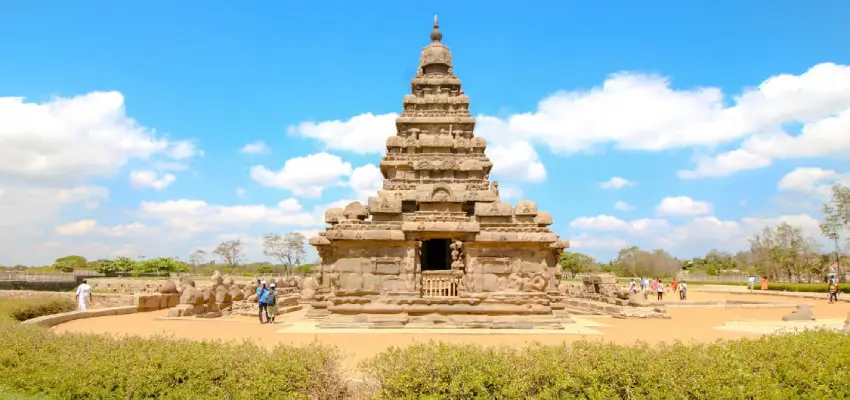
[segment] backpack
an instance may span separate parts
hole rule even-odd
[[[268,294],[266,296],[266,303],[269,305],[276,305],[276,292],[273,290],[269,290]]]

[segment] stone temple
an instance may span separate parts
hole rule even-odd
[[[377,327],[562,328],[561,322],[570,320],[552,313],[561,294],[557,288],[560,276],[559,254],[570,245],[547,228],[552,222],[551,214],[539,210],[533,201],[519,201],[515,206],[501,201],[497,182],[489,180],[493,165],[485,153],[486,139],[474,136],[475,120],[469,112],[470,101],[453,70],[452,53],[443,42],[436,17],[430,43],[422,49],[417,72],[411,81],[411,92],[403,97],[403,112],[396,120],[397,135],[386,138],[386,154],[379,163],[384,178],[383,188],[364,205],[358,202],[325,211],[325,221],[331,226],[310,241],[322,259],[314,293],[310,288],[313,309],[308,316],[322,318],[319,327]]]

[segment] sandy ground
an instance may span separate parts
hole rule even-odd
[[[621,319],[591,316],[580,317],[584,322],[605,324],[592,328],[602,334],[591,335],[547,334],[536,332],[532,334],[476,334],[468,330],[460,334],[430,333],[374,333],[367,330],[356,333],[336,333],[332,330],[317,330],[311,333],[287,333],[284,323],[300,320],[303,312],[279,316],[277,325],[260,324],[254,319],[246,317],[212,320],[156,320],[168,314],[164,311],[85,319],[70,322],[52,328],[57,332],[109,333],[119,335],[166,336],[199,340],[251,340],[270,347],[280,344],[301,345],[316,342],[336,346],[346,354],[346,367],[354,367],[358,362],[392,346],[402,346],[434,340],[453,343],[472,343],[484,345],[523,345],[535,342],[555,344],[580,340],[603,340],[623,344],[633,344],[639,341],[652,343],[656,342],[689,341],[710,342],[719,339],[730,339],[759,336],[757,334],[714,329],[732,320],[741,319],[765,321],[778,321],[794,308],[679,308],[671,307],[667,310],[672,319]],[[850,311],[850,303],[827,304],[826,300],[805,299],[749,294],[692,292],[688,300],[751,300],[769,302],[812,303],[816,319],[844,319]]]

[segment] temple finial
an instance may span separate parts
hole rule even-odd
[[[431,33],[430,37],[432,41],[437,42],[441,41],[442,37],[442,34],[439,29],[438,18],[438,17],[435,13],[434,18],[434,22],[433,29]]]

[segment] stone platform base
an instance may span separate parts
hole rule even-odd
[[[546,329],[557,330],[564,329],[564,325],[574,322],[567,316],[545,315],[450,315],[439,315],[441,314],[409,316],[406,312],[396,314],[363,314],[351,315],[331,314],[317,323],[316,327],[322,329],[348,329],[355,328],[378,329],[396,329],[400,328],[421,329]]]
[[[286,314],[302,310],[304,306],[300,305],[296,305],[292,306],[279,306],[276,311],[276,315]],[[241,309],[237,311],[235,309],[234,314],[242,316],[249,316],[256,317],[259,312],[259,307],[254,306],[253,309]]]
[[[556,310],[562,310],[570,314],[577,315],[606,315],[621,318],[670,318],[663,308],[654,306],[642,306],[620,305],[591,300],[574,298],[564,298],[558,303],[553,303],[552,308]]]

